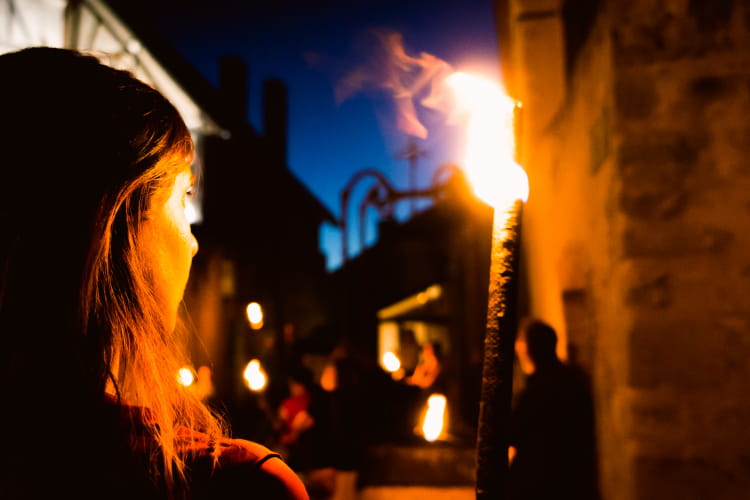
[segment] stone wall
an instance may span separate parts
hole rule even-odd
[[[524,101],[525,128],[521,131],[522,161],[530,176],[531,194],[524,215],[525,265],[528,269],[530,313],[552,323],[572,349],[560,353],[576,359],[592,374],[595,393],[602,498],[608,500],[744,498],[750,490],[750,433],[744,431],[750,416],[750,218],[750,5],[742,0],[601,1],[594,26],[573,61],[560,62],[561,2],[513,0],[497,4],[507,9],[509,32],[500,36],[514,46],[503,64],[512,70],[514,96]],[[568,74],[551,75],[550,68],[568,68]]]
[[[641,2],[612,2],[609,11],[615,73],[616,169],[622,185],[616,205],[623,216],[620,297],[629,314],[627,384],[622,390],[623,425],[632,464],[633,498],[742,498],[750,491],[750,438],[744,427],[750,420],[750,399],[743,395],[750,389],[750,208],[750,162],[750,10],[739,1]]]

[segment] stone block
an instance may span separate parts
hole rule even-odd
[[[733,0],[693,0],[688,3],[688,12],[694,21],[698,32],[708,34],[729,28],[733,12]]]
[[[732,96],[735,92],[738,86],[738,82],[736,78],[724,77],[712,75],[696,77],[690,82],[688,88],[690,100],[697,100],[700,102],[709,102],[727,98]]]
[[[624,419],[625,425],[629,438],[637,443],[640,451],[648,450],[652,452],[656,450],[659,454],[679,452],[679,447],[683,443],[684,425],[679,399],[674,397],[676,391],[661,389],[655,390],[631,390],[628,395],[627,405],[624,409],[627,414]]]
[[[649,221],[631,219],[627,221],[622,235],[623,252],[626,257],[681,257],[703,255],[713,255],[718,256],[726,253],[736,240],[734,233],[725,228],[714,225],[700,224],[685,220]]]
[[[672,217],[683,212],[688,203],[688,193],[685,188],[686,179],[694,169],[698,161],[699,151],[705,144],[705,139],[699,135],[691,135],[669,130],[654,130],[647,132],[628,134],[621,142],[617,153],[622,181],[619,204],[621,209],[625,214],[642,219],[663,219]]]
[[[708,388],[687,391],[682,388],[663,387],[647,389],[635,389],[631,388],[620,390],[613,409],[620,417],[620,426],[628,448],[634,456],[647,457],[652,460],[680,458],[684,460],[710,457],[716,463],[722,463],[735,474],[742,475],[746,470],[743,464],[750,448],[750,439],[745,431],[747,419],[750,414],[750,405],[741,401],[740,393],[745,393],[740,384],[724,383],[717,389]]]
[[[750,488],[750,475],[746,469],[744,476],[729,470],[710,457],[691,459],[655,459],[642,457],[635,460],[633,481],[636,491],[635,499],[644,500],[662,500],[666,498],[685,500],[735,500],[746,497]]]
[[[658,97],[654,81],[650,78],[644,78],[641,73],[620,74],[615,85],[615,100],[617,111],[620,117],[626,119],[647,119],[653,112],[658,103]]]
[[[612,17],[618,21],[613,24],[613,41],[615,57],[619,64],[628,65],[703,56],[714,51],[733,50],[741,40],[733,25],[734,16],[743,13],[741,3],[730,0],[719,0],[715,2],[707,0],[654,2],[646,0],[628,2],[613,2]]]
[[[710,319],[694,320],[688,317],[682,317],[661,312],[657,312],[647,315],[640,315],[632,328],[629,338],[629,385],[638,388],[652,388],[662,386],[681,388],[685,391],[720,385],[724,382],[728,374],[725,358],[727,354],[727,336],[714,327]]]
[[[659,273],[657,275],[640,280],[633,284],[627,291],[626,299],[628,304],[639,308],[658,309],[663,309],[669,306],[672,301],[672,290],[669,273]]]
[[[698,157],[699,148],[706,142],[699,137],[693,137],[675,130],[652,130],[630,134],[623,139],[618,151],[618,158],[621,163],[626,179],[641,180],[643,176],[651,176],[656,175],[673,184],[695,165]]]
[[[373,447],[367,451],[365,462],[360,473],[360,481],[363,485],[380,486],[430,486],[437,487],[460,486],[470,486],[475,484],[475,448],[471,446],[457,446],[446,443],[426,443],[422,445],[383,445]]]

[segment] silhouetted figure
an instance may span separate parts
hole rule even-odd
[[[519,395],[512,415],[509,454],[510,464],[510,498],[514,500],[537,500],[560,499],[590,500],[597,498],[593,409],[588,379],[578,368],[561,363],[556,354],[557,336],[553,328],[543,322],[534,320],[521,326],[516,342],[516,352],[523,371],[528,375],[525,388]]]
[[[330,394],[331,436],[332,465],[336,472],[332,500],[350,500],[356,497],[358,476],[364,459],[365,447],[377,431],[372,430],[369,424],[374,413],[372,395],[365,385],[366,379],[363,367],[347,348],[341,346],[333,351],[331,362],[325,370],[323,387]]]
[[[320,460],[323,450],[315,450],[315,431],[323,425],[325,417],[319,413],[318,407],[326,405],[320,402],[321,393],[316,389],[311,373],[301,365],[290,368],[288,378],[289,394],[281,403],[278,409],[279,429],[279,443],[288,450],[288,461],[295,470],[303,470],[323,466]]]

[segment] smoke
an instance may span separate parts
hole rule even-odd
[[[361,92],[379,90],[387,92],[393,100],[396,112],[396,125],[398,129],[412,136],[422,139],[427,139],[428,131],[419,118],[417,110],[419,106],[438,110],[450,115],[451,108],[450,95],[445,80],[454,71],[449,63],[423,51],[416,56],[410,56],[405,50],[401,34],[391,30],[380,28],[366,31],[356,46],[358,64],[354,69],[347,71],[335,86],[335,99],[339,104]]]

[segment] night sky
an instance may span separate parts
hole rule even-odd
[[[408,135],[397,128],[394,102],[390,93],[372,82],[338,103],[335,88],[356,69],[379,67],[372,63],[374,38],[373,31],[400,33],[406,55],[417,58],[424,52],[447,62],[453,69],[477,72],[499,80],[497,46],[492,0],[452,0],[414,1],[406,0],[320,1],[280,0],[265,2],[229,0],[148,2],[143,10],[149,18],[148,22],[213,84],[218,84],[218,57],[230,54],[241,56],[249,66],[250,80],[249,117],[252,124],[260,131],[261,85],[267,78],[278,78],[286,83],[289,93],[289,166],[296,175],[337,218],[340,214],[339,195],[347,181],[359,170],[373,167],[383,171],[397,189],[408,188],[408,165],[397,154],[406,147]],[[417,105],[418,116],[429,132],[427,139],[417,139],[418,146],[424,153],[417,170],[417,187],[426,187],[435,169],[445,162],[460,163],[462,132],[459,127],[446,125],[444,114]],[[330,269],[340,262],[340,237],[335,229],[324,227],[321,234]],[[364,181],[355,192],[350,212],[355,214],[362,195],[370,186]],[[396,213],[401,218],[408,216],[408,204],[403,204]],[[370,242],[375,238],[375,224],[368,231]],[[356,251],[358,244],[353,240],[350,246]]]

